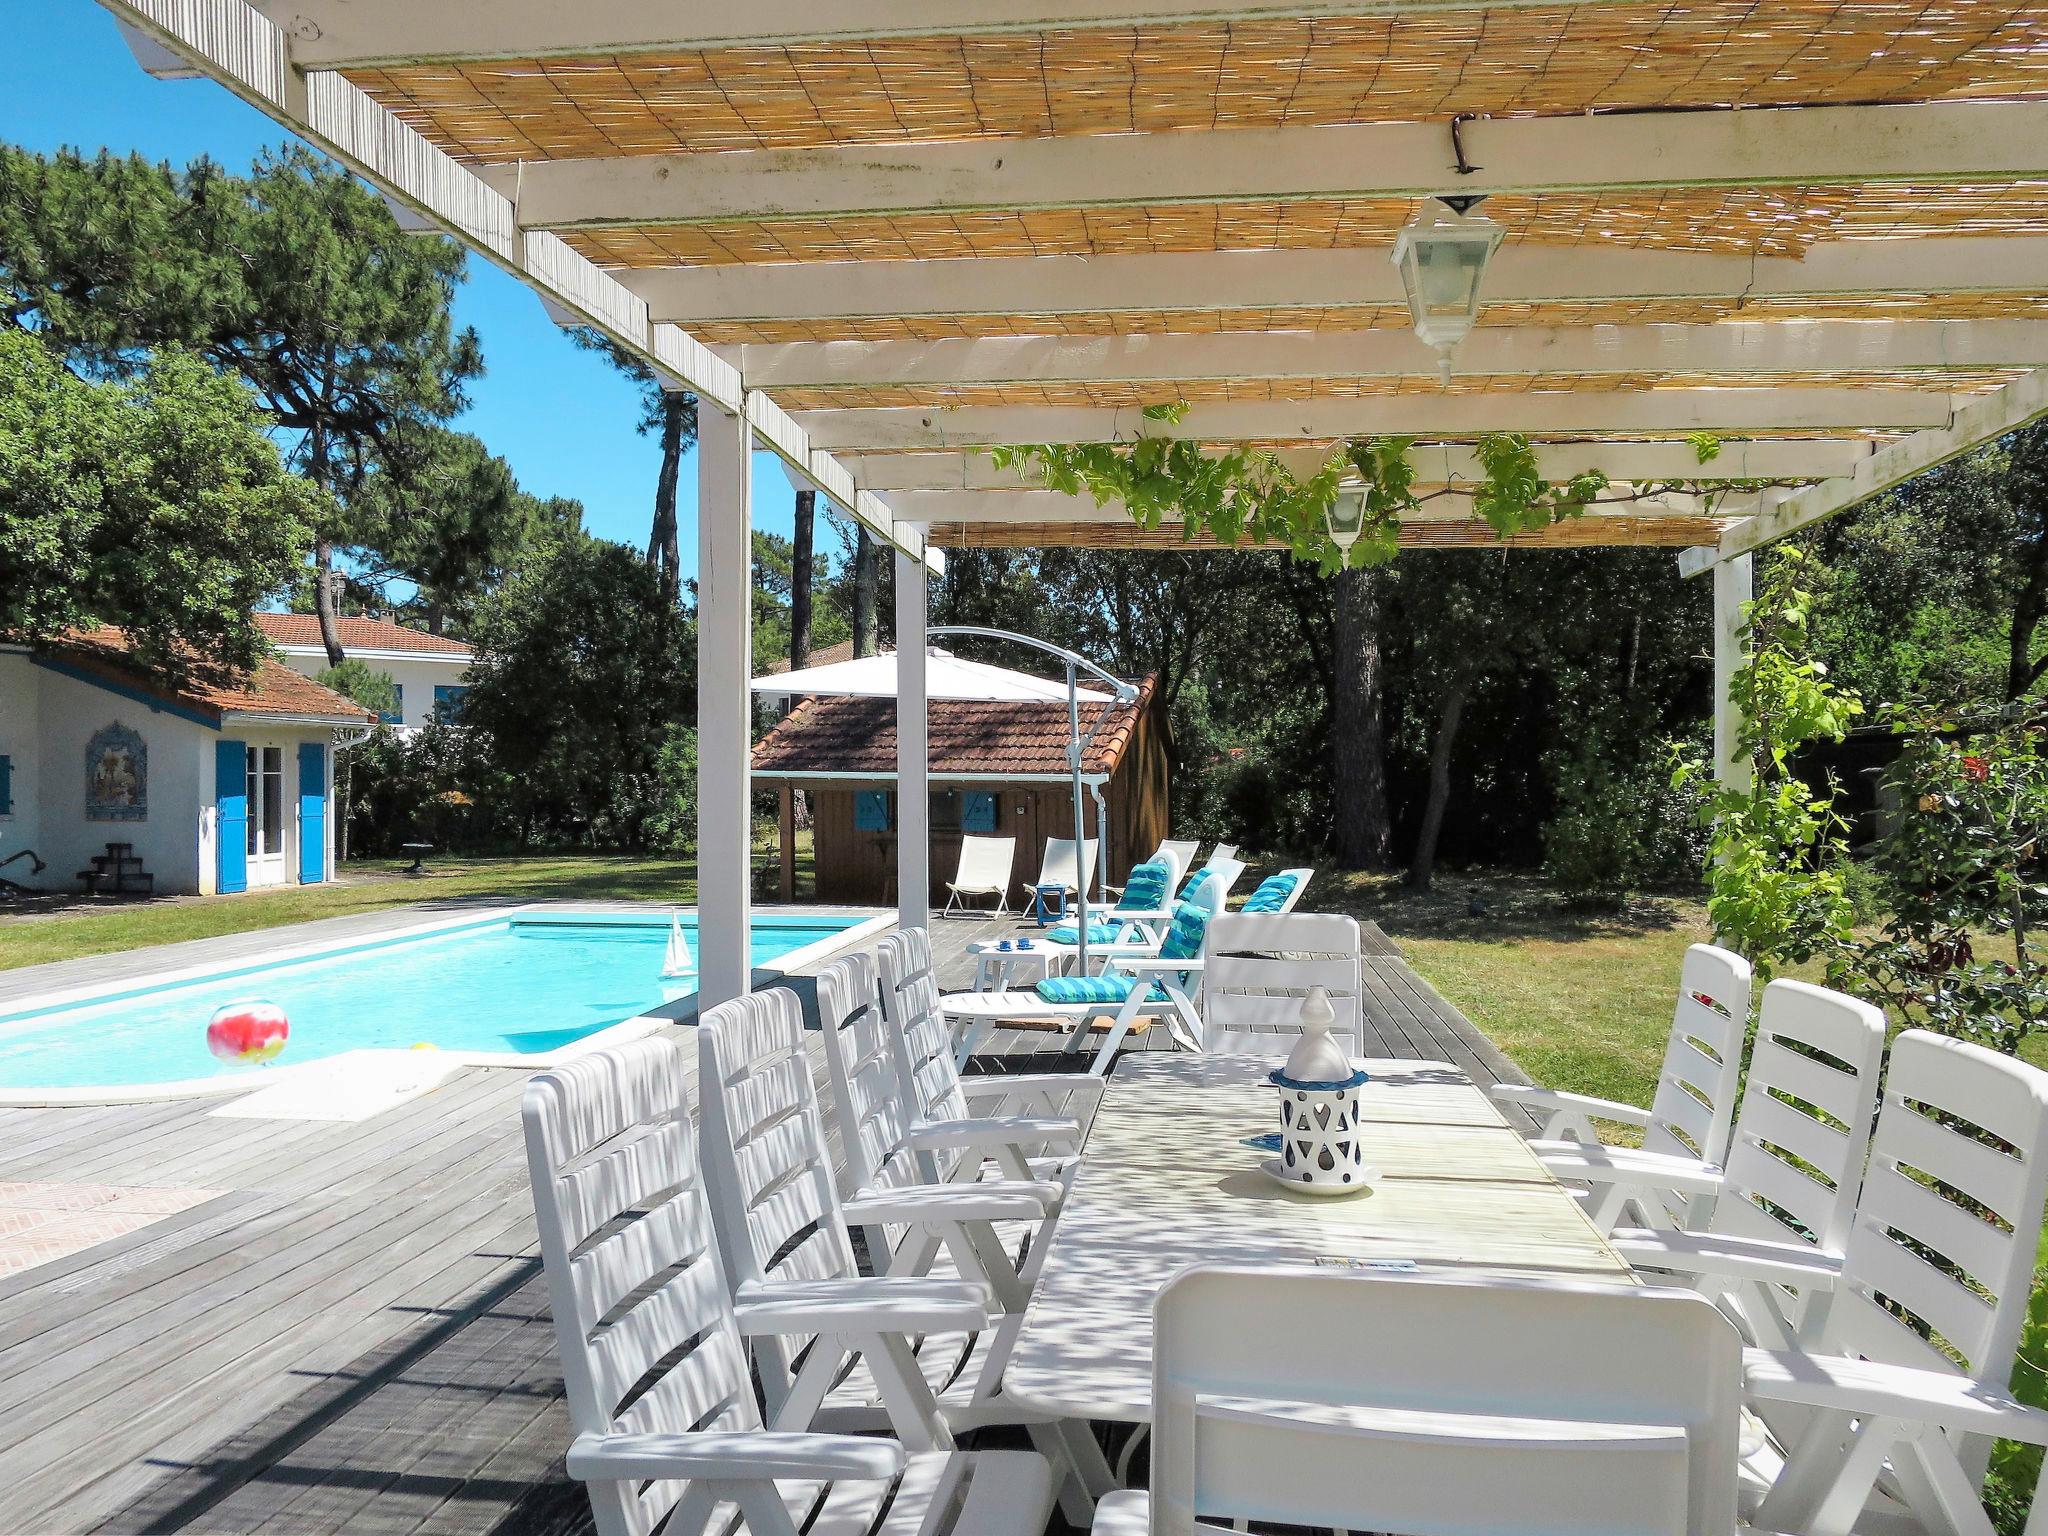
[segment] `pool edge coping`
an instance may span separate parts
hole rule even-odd
[[[87,1086],[67,1089],[0,1087],[0,1108],[85,1108],[236,1097],[256,1093],[368,1054],[390,1052],[390,1047],[361,1047],[311,1061],[266,1070],[261,1080],[207,1077],[152,1084]],[[343,941],[305,941],[265,957],[264,966],[288,964],[386,941],[429,936],[443,930],[508,921],[523,913],[615,913],[638,910],[696,913],[696,905],[529,902],[412,923],[400,923]],[[646,1012],[616,1022],[553,1051],[528,1054],[501,1052],[437,1052],[440,1058],[457,1066],[541,1071],[600,1049],[642,1038],[661,1028],[684,1027],[687,1023]],[[860,916],[850,926],[752,969],[753,975],[784,976],[892,927],[898,918],[886,912]],[[83,1006],[129,989],[137,980],[82,984],[12,1001],[9,1015],[42,1012],[55,1007]],[[146,984],[183,985],[247,967],[242,959],[195,964],[140,979]]]

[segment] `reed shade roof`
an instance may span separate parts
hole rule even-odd
[[[1372,398],[1429,393],[1468,396],[1647,391],[1662,388],[1859,388],[1877,390],[1910,390],[1936,387],[1956,395],[1992,390],[2026,373],[2025,369],[1927,371],[1894,373],[1818,372],[1725,374],[1626,373],[1616,374],[1456,375],[1447,387],[1433,373],[1362,378],[1143,381],[1096,383],[796,387],[769,390],[778,404],[790,411],[866,408],[955,408],[997,405],[1130,407],[1184,401],[1190,404]]]
[[[1288,19],[994,36],[920,38],[592,58],[425,64],[349,71],[352,80],[452,154],[478,161],[1140,131],[1444,119],[1452,115],[2008,97],[2048,92],[2042,8],[2006,0],[1776,0],[1706,0],[1702,3],[1569,6],[1386,18]]]
[[[693,323],[690,331],[706,344],[727,345],[859,340],[929,340],[1046,335],[1210,334],[1223,332],[1408,330],[1411,320],[1405,306],[1370,305],[1354,307],[1267,308],[1040,314],[834,318]],[[1565,326],[1603,324],[1706,323],[1732,318],[1837,319],[2048,319],[2048,295],[1981,293],[1929,295],[1903,294],[1754,299],[1698,298],[1485,305],[1478,316],[1479,325]]]
[[[1727,524],[1723,519],[1691,515],[1588,514],[1530,533],[1516,534],[1503,541],[1490,525],[1476,520],[1406,521],[1400,529],[1400,546],[1404,549],[1484,548],[1561,549],[1615,546],[1680,549],[1714,542]],[[1281,546],[1244,544],[1226,547],[1206,533],[1189,540],[1179,525],[1166,523],[1155,529],[1110,522],[1007,524],[953,522],[932,524],[927,532],[930,543],[941,548],[1027,549],[1032,548],[1165,549],[1276,548]]]

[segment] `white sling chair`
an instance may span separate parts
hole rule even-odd
[[[1047,838],[1040,875],[1033,883],[1034,887],[1058,888],[1075,897],[1084,891],[1094,874],[1099,846],[1098,839],[1086,839],[1080,846],[1080,857],[1076,857],[1076,844],[1073,839]]]
[[[1978,1496],[1992,1440],[2048,1445],[2048,1413],[2018,1404],[2007,1389],[2026,1318],[2048,1184],[2048,1073],[1978,1046],[1914,1029],[1895,1040],[1863,1185],[1843,1256],[1778,1261],[1767,1273],[1773,1281],[1833,1290],[1818,1343],[1809,1350],[1749,1350],[1745,1357],[1745,1392],[1761,1410],[1790,1404],[1808,1415],[1754,1516],[1759,1525],[1822,1536],[1903,1525],[1948,1536],[1992,1536]],[[2048,1524],[2048,1500],[2037,1491],[2029,1532]]]
[[[1852,997],[1799,982],[1780,979],[1765,988],[1743,1093],[1733,1127],[1725,1172],[1717,1176],[1698,1165],[1644,1153],[1632,1164],[1654,1182],[1661,1165],[1672,1177],[1645,1198],[1661,1199],[1672,1226],[1614,1231],[1616,1248],[1637,1267],[1700,1275],[1704,1290],[1733,1307],[1751,1343],[1778,1349],[1811,1341],[1824,1320],[1828,1290],[1801,1284],[1799,1277],[1813,1261],[1841,1263],[1861,1185],[1878,1101],[1886,1028],[1883,1012]],[[1704,1230],[1677,1229],[1702,1195],[1712,1202]]]
[[[991,1159],[1009,1176],[1062,1177],[1068,1172],[1098,1108],[1105,1084],[1101,1078],[1071,1073],[1005,1073],[962,1077],[955,1057],[953,1037],[943,1013],[927,931],[912,928],[887,934],[876,947],[882,1006],[902,1090],[918,1121],[937,1128],[969,1123],[971,1138],[954,1139],[928,1131],[921,1154],[931,1158],[933,1175],[944,1181],[979,1177]]]
[[[1740,1343],[1732,1327],[1704,1299],[1682,1291],[1580,1283],[1426,1278],[1298,1268],[1264,1269],[1201,1265],[1185,1270],[1162,1289],[1154,1309],[1152,1490],[1114,1493],[1098,1506],[1094,1536],[1229,1536],[1229,1522],[1430,1536],[1512,1531],[1517,1536],[1730,1536],[1736,1512]]]
[[[1363,1055],[1360,929],[1355,919],[1335,914],[1220,914],[1210,924],[1203,995],[1203,1049],[1212,1054],[1245,1054],[1285,1057],[1301,1032],[1300,1009],[1309,988],[1326,987],[1338,1020],[1333,1032],[1353,1058]]]
[[[581,1057],[529,1081],[521,1108],[536,1216],[574,1436],[566,1457],[569,1474],[587,1484],[598,1536],[725,1536],[736,1510],[754,1536],[795,1536],[799,1529],[840,1534],[892,1531],[1039,1536],[1053,1506],[1051,1465],[1033,1452],[955,1452],[943,1421],[912,1419],[904,1441],[817,1432],[797,1403],[765,1427],[742,1340],[747,1334],[798,1327],[815,1334],[820,1355],[908,1350],[899,1329],[971,1324],[983,1304],[964,1286],[943,1303],[935,1292],[914,1315],[848,1296],[734,1306],[721,1274],[721,1256],[693,1146],[680,1053],[667,1037],[656,1036]]]
[[[1539,1137],[1531,1145],[1546,1162],[1560,1158],[1559,1178],[1594,1184],[1596,1221],[1606,1231],[1617,1223],[1630,1203],[1638,1203],[1640,1225],[1662,1225],[1661,1215],[1637,1202],[1632,1202],[1621,1184],[1603,1186],[1596,1165],[1630,1150],[1602,1148],[1591,1125],[1591,1118],[1605,1118],[1643,1127],[1642,1152],[1699,1160],[1718,1167],[1725,1158],[1743,1060],[1752,968],[1740,955],[1709,945],[1692,945],[1685,953],[1674,1017],[1657,1085],[1649,1110],[1595,1097],[1528,1085],[1497,1084],[1489,1091],[1498,1103],[1523,1109],[1545,1121]]]
[[[1015,837],[990,837],[963,835],[955,878],[947,883],[949,896],[945,911],[948,915],[960,907],[964,897],[995,895],[997,903],[992,915],[1006,914],[1016,842]]]
[[[1070,1509],[1078,1511],[1091,1503],[1055,1415],[1018,1406],[1001,1394],[1001,1373],[1014,1331],[998,1328],[999,1302],[988,1281],[1008,1266],[988,1223],[1043,1220],[1047,1203],[1034,1186],[906,1186],[872,1191],[856,1202],[841,1202],[804,1044],[802,1007],[794,992],[778,987],[713,1007],[698,1027],[701,1138],[712,1216],[739,1304],[791,1302],[792,1325],[753,1340],[765,1394],[772,1407],[836,1429],[897,1428],[917,1417],[964,1431],[993,1424],[1024,1425],[1036,1444],[1059,1460]],[[875,1280],[859,1275],[848,1223],[871,1227],[932,1226],[973,1282],[892,1274]],[[801,1305],[842,1306],[918,1327],[915,1345],[886,1341],[848,1369],[838,1354],[820,1350],[802,1320]],[[982,1313],[968,1320],[957,1306],[918,1322],[926,1291],[945,1296],[964,1290],[982,1300]]]

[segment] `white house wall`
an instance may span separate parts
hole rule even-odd
[[[6,858],[24,847],[40,849],[41,831],[39,812],[40,759],[38,725],[41,674],[23,654],[0,653],[0,755],[12,760],[12,814],[0,816],[0,858]],[[26,861],[0,871],[0,875],[28,885],[34,883]]]
[[[421,657],[385,659],[359,652],[348,653],[371,670],[386,674],[402,689],[402,725],[411,729],[432,721],[435,686],[460,686],[466,683],[468,664],[463,658]],[[295,648],[281,652],[283,662],[297,672],[316,679],[328,666],[324,651],[301,652]]]

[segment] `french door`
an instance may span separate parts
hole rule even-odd
[[[285,854],[290,811],[284,790],[284,752],[282,747],[250,745],[246,751],[246,786],[248,809],[246,832],[248,883],[250,887],[283,884],[287,878]]]

